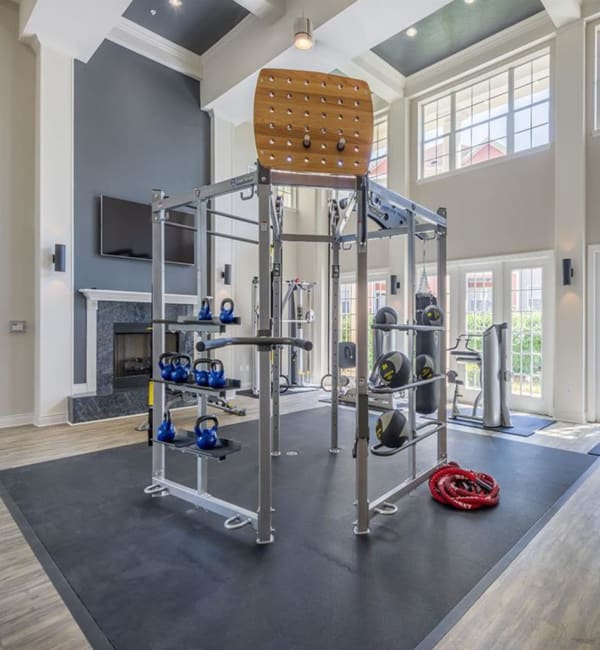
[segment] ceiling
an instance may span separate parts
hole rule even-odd
[[[171,7],[168,0],[133,0],[123,16],[128,19],[185,48],[201,55],[218,41],[247,15],[248,11],[232,0],[182,0],[182,6],[178,8]],[[153,16],[152,11],[156,12]]]
[[[465,0],[455,0],[441,9],[420,21],[415,26],[419,33],[412,39],[404,31],[388,39],[373,49],[374,52],[405,76],[409,76],[537,13],[544,10],[541,0],[475,0],[473,4],[466,4]]]

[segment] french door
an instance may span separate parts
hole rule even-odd
[[[508,368],[511,373],[510,409],[547,414],[552,406],[552,369],[549,362],[552,345],[552,304],[554,292],[554,278],[551,254],[535,254],[520,257],[514,256],[449,264],[449,310],[448,319],[450,344],[453,345],[459,335],[470,335],[469,346],[477,351],[482,349],[482,334],[492,323],[507,322],[509,330]],[[450,355],[449,367],[455,369],[464,382],[463,393],[466,399],[472,401],[481,389],[479,371],[475,364],[456,364]]]

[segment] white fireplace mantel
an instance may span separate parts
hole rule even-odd
[[[78,291],[84,295],[88,303],[93,302],[97,303],[103,301],[130,302],[151,302],[151,292],[130,291],[118,290],[90,289],[84,289]],[[165,294],[165,304],[174,304],[197,305],[198,300],[196,295],[186,294]]]
[[[73,394],[95,393],[97,388],[96,374],[97,370],[97,315],[98,303],[106,301],[121,302],[151,302],[151,292],[93,289],[83,288],[78,291],[86,297],[86,319],[87,323],[86,332],[86,384],[78,384],[73,387]],[[165,304],[178,304],[198,306],[198,299],[196,295],[188,294],[165,294]]]

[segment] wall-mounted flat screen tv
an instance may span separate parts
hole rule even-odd
[[[150,205],[102,195],[100,199],[100,255],[142,260],[152,260],[152,238],[151,209]],[[194,231],[186,229],[166,226],[165,231],[165,262],[189,265],[194,264]],[[188,226],[194,226],[194,214],[180,211],[169,211],[169,221]]]

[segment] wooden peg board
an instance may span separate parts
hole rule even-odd
[[[346,77],[321,73],[279,69],[264,69],[259,73],[254,102],[254,131],[259,160],[263,167],[275,170],[352,176],[365,175],[368,171],[373,140],[373,110],[371,92],[366,82]],[[341,139],[346,140],[343,150],[337,150]],[[310,136],[310,147],[305,147],[305,136]]]

